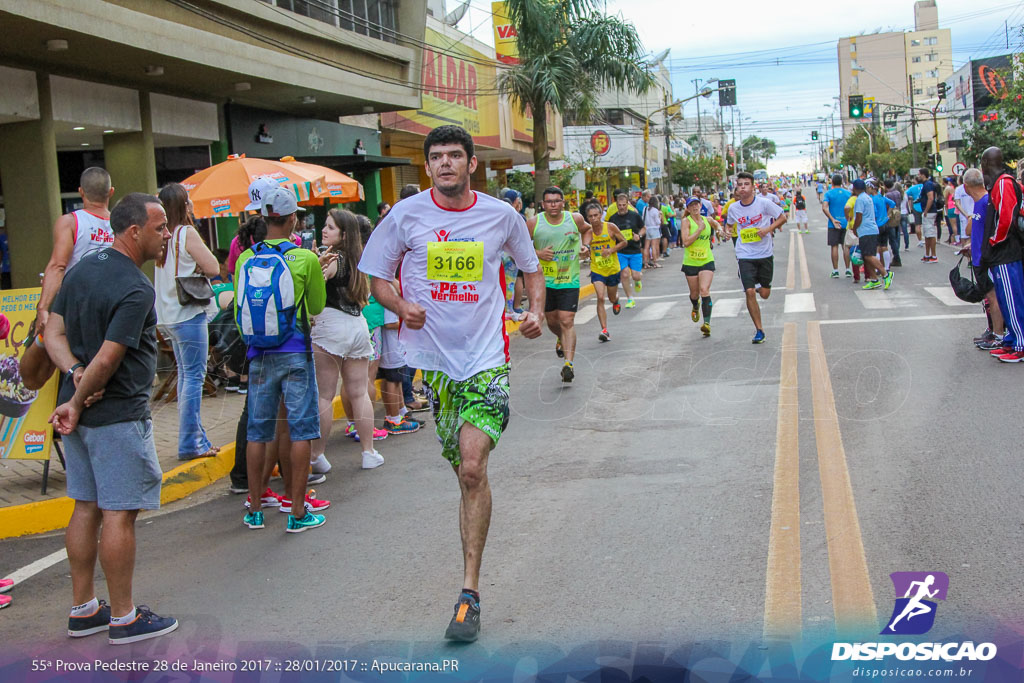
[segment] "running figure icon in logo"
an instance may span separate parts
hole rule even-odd
[[[901,598],[896,599],[892,615],[888,625],[880,634],[891,634],[914,635],[923,634],[930,630],[934,623],[937,604],[934,600],[945,600],[949,583],[948,575],[941,572],[895,572],[890,575],[897,595],[903,594]],[[915,617],[921,617],[912,622]]]

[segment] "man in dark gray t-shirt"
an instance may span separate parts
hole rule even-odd
[[[135,521],[140,509],[159,509],[162,474],[156,454],[148,403],[156,362],[154,289],[139,267],[160,255],[165,240],[169,239],[166,214],[158,198],[137,192],[124,197],[111,212],[110,222],[114,237],[113,246],[88,256],[68,272],[52,305],[45,335],[46,350],[65,378],[58,406],[49,420],[63,437],[66,451],[67,494],[76,502],[65,539],[71,571],[73,599],[68,628],[69,637],[82,637],[107,630],[110,644],[126,644],[162,635],[177,629],[178,622],[134,605],[131,589],[135,560]],[[110,597],[110,606],[97,599],[93,581],[98,550]],[[86,398],[102,392],[100,400],[86,407]]]

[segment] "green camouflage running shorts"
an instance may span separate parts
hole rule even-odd
[[[495,368],[482,371],[464,381],[455,381],[439,370],[423,371],[422,376],[428,399],[431,405],[436,424],[436,433],[442,448],[442,455],[454,466],[460,465],[459,430],[467,421],[491,437],[493,449],[509,422],[509,365],[505,364]]]

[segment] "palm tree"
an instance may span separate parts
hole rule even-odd
[[[550,179],[547,119],[545,114],[549,108],[564,115],[570,111],[576,120],[590,120],[595,112],[599,93],[605,88],[643,94],[656,83],[644,56],[644,49],[633,25],[618,18],[605,15],[598,11],[598,0],[507,0],[508,15],[518,34],[519,63],[500,73],[498,87],[522,113],[533,112],[534,127],[532,144],[535,170],[535,201],[541,202],[543,189],[549,185]]]

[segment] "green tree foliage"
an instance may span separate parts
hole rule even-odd
[[[703,157],[683,157],[679,155],[674,155],[672,163],[672,181],[684,188],[689,188],[696,185],[706,188],[712,188],[720,181],[722,170],[722,160],[721,156]]]
[[[498,80],[499,88],[521,112],[534,112],[533,158],[536,171],[534,198],[539,202],[541,198],[537,193],[550,184],[550,179],[547,119],[544,114],[549,108],[560,113],[572,112],[577,120],[587,120],[595,113],[599,93],[605,88],[643,94],[655,84],[645,57],[646,51],[633,25],[602,13],[598,0],[509,0],[507,5],[510,19],[518,33],[519,64],[501,71]]]
[[[759,160],[765,164],[771,158],[776,155],[776,143],[772,140],[751,135],[742,142],[743,150],[743,155],[746,160]],[[747,170],[755,170],[748,165]],[[763,164],[760,168],[765,168]]]
[[[964,131],[964,146],[960,152],[961,159],[970,166],[979,166],[981,154],[989,147],[994,146],[1001,148],[1005,161],[1014,161],[1024,157],[1024,147],[1021,143],[1021,138],[1019,130],[1009,130],[1005,118],[999,120],[984,122],[974,122],[971,127]]]

